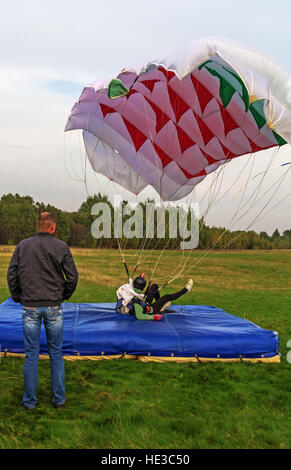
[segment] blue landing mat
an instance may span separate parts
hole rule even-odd
[[[133,316],[122,315],[115,312],[115,303],[100,303],[96,304],[82,303],[63,303],[64,319],[64,331],[63,352],[64,356],[74,356],[81,358],[88,356],[97,358],[120,355],[128,357],[132,356],[175,360],[185,358],[196,360],[227,360],[259,359],[268,362],[280,362],[278,332],[266,330],[249,321],[227,313],[217,307],[194,305],[171,305],[169,313],[165,314],[161,321],[144,321],[138,320]],[[24,354],[22,330],[22,308],[20,304],[14,303],[10,298],[0,305],[0,343],[2,353],[11,353]],[[40,347],[40,354],[47,354],[47,347],[44,327],[42,323]]]

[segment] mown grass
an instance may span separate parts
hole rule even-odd
[[[189,303],[215,305],[235,315],[246,318],[264,328],[278,331],[280,335],[280,351],[282,355],[280,364],[223,363],[177,364],[142,363],[134,360],[88,361],[66,362],[67,407],[57,411],[51,406],[49,361],[39,361],[38,407],[28,412],[19,407],[23,389],[22,367],[24,360],[17,358],[2,358],[0,366],[0,448],[102,448],[113,449],[160,448],[259,449],[290,448],[290,365],[287,361],[287,342],[291,337],[290,306],[290,271],[291,251],[254,251],[212,252],[194,270],[190,265],[202,260],[203,253],[196,251],[191,255],[185,275],[166,288],[165,293],[183,286],[188,277],[193,277],[196,286],[191,293],[179,299],[179,303]],[[75,302],[114,302],[116,287],[126,279],[117,251],[72,249],[80,275],[78,287],[71,300]],[[6,271],[13,248],[0,247],[0,302],[9,296],[6,280]],[[178,266],[182,256],[179,251],[161,255],[157,276],[166,276]],[[147,273],[160,254],[145,253],[148,260],[140,267]],[[136,262],[135,251],[127,251],[126,258],[132,270]]]

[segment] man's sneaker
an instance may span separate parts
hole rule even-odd
[[[188,291],[189,292],[190,292],[193,286],[193,280],[191,279],[189,279],[185,287]]]
[[[32,407],[26,405],[22,402],[21,401],[20,405],[23,409],[27,410],[31,410],[35,408],[34,406]]]
[[[65,403],[61,404],[59,403],[55,403],[53,404],[54,408],[59,409],[65,408]]]
[[[166,309],[170,307],[171,303],[170,301],[168,302],[166,302],[162,308],[161,307],[160,312],[164,312]]]

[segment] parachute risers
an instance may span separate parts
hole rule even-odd
[[[64,303],[64,327],[63,354],[65,359],[74,360],[137,359],[144,362],[150,361],[161,362],[171,361],[184,363],[191,362],[238,362],[243,361],[280,363],[279,344],[279,336],[276,332],[263,329],[249,321],[229,314],[214,306],[180,305],[172,305],[170,313],[164,315],[160,322],[136,320],[134,316],[115,313],[115,303],[86,304]],[[0,342],[3,356],[24,356],[22,329],[22,307],[10,298],[0,305]],[[48,358],[46,338],[44,328],[42,324],[40,344],[40,358]]]

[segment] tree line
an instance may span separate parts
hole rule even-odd
[[[78,211],[68,212],[41,202],[34,202],[33,197],[9,194],[3,195],[0,200],[0,245],[16,245],[22,240],[30,237],[36,233],[37,220],[40,213],[46,211],[53,213],[56,217],[57,221],[56,237],[65,241],[71,246],[85,248],[118,248],[118,241],[114,236],[107,238],[95,238],[92,234],[91,228],[97,216],[91,213],[93,205],[100,202],[108,204],[113,216],[114,208],[106,196],[99,194],[88,197],[86,201],[82,203]],[[281,234],[277,228],[271,236],[265,230],[258,233],[254,231],[233,231],[220,227],[208,227],[204,220],[199,219],[199,243],[197,248],[205,249],[209,248],[220,249],[291,249],[291,228],[286,230]],[[141,239],[136,237],[128,238],[123,233],[119,241],[120,246],[124,248],[139,249],[142,245],[143,249],[177,249],[182,239],[180,235],[175,238],[171,238],[166,213],[165,230],[164,238],[158,238],[156,229],[153,237]],[[122,224],[131,217],[130,213],[122,214]],[[190,228],[190,214],[186,214],[186,226]],[[112,235],[114,232],[114,217],[112,217]],[[122,201],[122,207],[126,206],[128,201]],[[148,233],[144,227],[144,237]],[[140,204],[145,212],[145,205]]]

